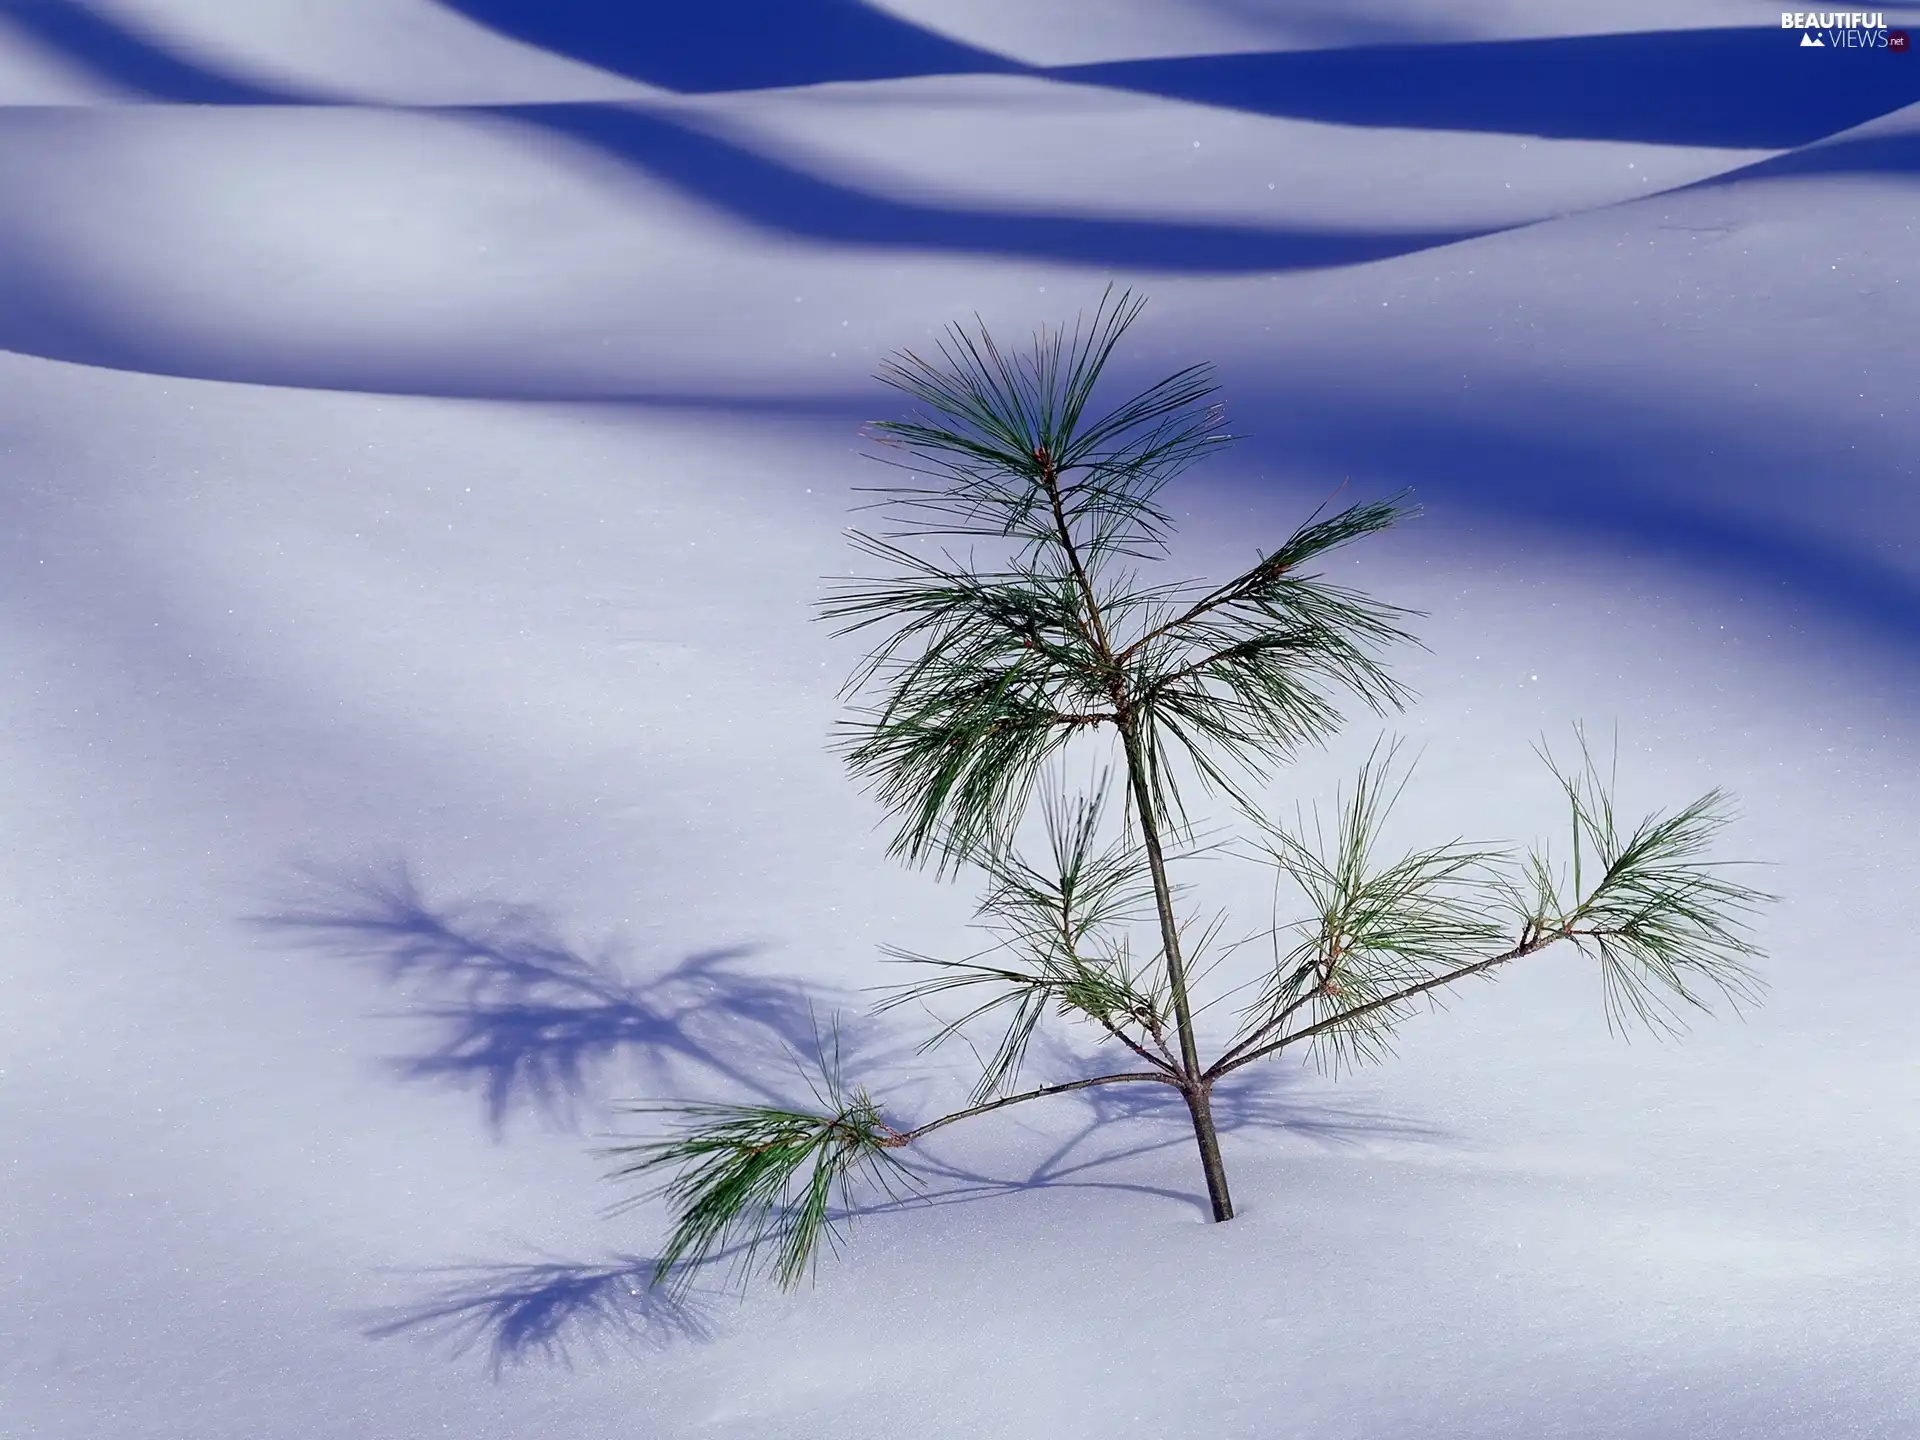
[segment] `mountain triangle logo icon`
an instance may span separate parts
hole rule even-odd
[[[1803,32],[1802,39],[1800,43],[1800,48],[1825,48],[1825,42],[1810,32]]]

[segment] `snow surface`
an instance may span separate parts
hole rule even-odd
[[[1735,3],[1596,4],[914,0],[873,6],[707,0],[646,28],[589,1],[8,0],[0,18],[0,301],[6,894],[0,1435],[98,1440],[502,1436],[1891,1437],[1919,1434],[1920,1110],[1911,844],[1920,786],[1919,60],[1794,51],[1774,12]],[[1644,809],[1726,784],[1746,807],[1731,848],[1771,861],[1766,1006],[1668,1045],[1607,1036],[1595,977],[1570,955],[1542,959],[1407,1030],[1396,1062],[1337,1081],[1277,1066],[1221,1102],[1239,1220],[1207,1226],[1183,1116],[1128,1096],[1034,1106],[945,1132],[927,1157],[932,1203],[868,1213],[811,1289],[669,1304],[639,1288],[661,1211],[610,1219],[593,1147],[622,1099],[784,1090],[812,1007],[859,1016],[881,944],[958,945],[971,896],[887,861],[873,811],[823,749],[851,651],[807,618],[822,575],[842,570],[859,420],[889,410],[874,363],[970,312],[1015,333],[1090,304],[1110,277],[1153,295],[1124,375],[1216,360],[1243,444],[1188,482],[1179,560],[1199,572],[1241,564],[1328,495],[1416,487],[1426,518],[1339,563],[1342,576],[1431,614],[1403,671],[1425,698],[1397,727],[1425,748],[1406,833],[1532,838],[1557,820],[1528,744],[1577,720],[1619,733],[1626,802]],[[964,1055],[913,1056],[913,1026],[852,1022],[852,1068],[903,1117],[928,1115],[965,1086]],[[1276,786],[1276,802],[1325,797],[1375,737],[1364,723]]]

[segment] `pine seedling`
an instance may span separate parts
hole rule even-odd
[[[1686,1012],[1758,996],[1750,921],[1765,897],[1710,854],[1732,811],[1720,791],[1624,831],[1583,734],[1577,766],[1545,759],[1569,808],[1568,863],[1457,840],[1383,859],[1385,823],[1408,777],[1394,746],[1376,748],[1331,816],[1281,825],[1262,812],[1259,790],[1291,756],[1333,734],[1348,703],[1386,714],[1411,698],[1384,666],[1414,614],[1332,581],[1318,567],[1330,552],[1387,529],[1413,513],[1400,496],[1315,515],[1225,583],[1152,580],[1174,527],[1161,493],[1191,465],[1228,442],[1210,368],[1191,365],[1105,409],[1094,403],[1104,371],[1144,301],[1109,291],[1091,317],[1009,353],[983,327],[950,329],[932,357],[902,353],[878,377],[913,402],[913,414],[871,427],[904,479],[868,492],[883,525],[850,536],[876,573],[833,582],[822,616],[873,644],[850,680],[841,753],[893,819],[892,853],[941,874],[978,873],[985,948],[961,959],[890,950],[924,976],[890,992],[880,1010],[961,1003],[926,1039],[929,1047],[990,1030],[968,1106],[898,1129],[827,1060],[813,1109],[683,1104],[673,1138],[619,1149],[617,1178],[656,1177],[674,1222],[659,1273],[665,1279],[726,1253],[790,1286],[806,1276],[864,1184],[886,1187],[905,1175],[914,1144],[946,1126],[1093,1086],[1171,1086],[1186,1102],[1213,1219],[1234,1215],[1211,1099],[1224,1076],[1295,1050],[1333,1070],[1381,1058],[1399,1026],[1456,985],[1565,944],[1597,964],[1608,1022],[1674,1030]],[[1252,983],[1200,1000],[1198,956],[1222,922],[1201,926],[1172,877],[1206,851],[1187,808],[1194,785],[1244,819],[1256,854],[1307,913],[1261,932],[1271,956]],[[1126,1057],[1108,1072],[1019,1089],[1032,1037],[1051,1019],[1077,1026]],[[1205,1059],[1195,1017],[1204,1007],[1250,991],[1230,1036]],[[1063,783],[1075,753],[1106,763],[1083,794]],[[1031,819],[1045,838],[1033,856],[1018,841]]]

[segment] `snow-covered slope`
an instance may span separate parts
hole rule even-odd
[[[1916,905],[1906,852],[1920,790],[1920,430],[1909,383],[1920,355],[1920,60],[1808,53],[1748,7],[1244,4],[1050,4],[704,5],[646,32],[590,4],[18,0],[0,11],[0,590],[7,902],[0,1105],[8,1146],[0,1434],[116,1440],[382,1436],[1901,1436],[1915,1432]],[[923,1204],[867,1214],[813,1289],[670,1305],[640,1288],[660,1211],[612,1219],[591,1147],[619,1099],[786,1089],[813,1010],[860,1015],[882,943],[956,940],[970,895],[898,870],[824,745],[851,652],[807,618],[842,541],[877,359],[970,312],[1015,333],[1090,305],[1110,278],[1153,294],[1124,375],[1215,359],[1243,444],[1188,482],[1179,560],[1222,570],[1327,496],[1415,487],[1426,518],[1340,563],[1349,578],[1431,614],[1404,672],[1425,697],[1400,727],[1426,747],[1408,831],[1531,838],[1556,818],[1527,746],[1577,720],[1618,732],[1628,805],[1665,805],[1723,783],[1745,801],[1736,847],[1772,861],[1767,1005],[1670,1046],[1608,1037],[1592,975],[1550,958],[1410,1030],[1398,1061],[1341,1081],[1275,1069],[1224,1104],[1240,1220],[1207,1227],[1182,1117],[1066,1102],[947,1132]],[[912,1055],[912,1027],[850,1021],[853,1068],[908,1115],[964,1084],[961,1057]],[[1709,107],[1619,85],[1695,54],[1720,55]],[[1278,798],[1324,796],[1374,737],[1365,725],[1288,777]],[[1557,70],[1551,94],[1510,79],[1533,60]],[[1425,46],[1433,87],[1401,81]]]

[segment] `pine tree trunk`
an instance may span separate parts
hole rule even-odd
[[[1124,750],[1131,791],[1149,861],[1180,1048],[1181,1087],[1189,1108],[1215,1223],[1232,1219],[1233,1211],[1211,1107],[1210,1089],[1202,1080],[1178,930],[1138,727],[1126,701],[1124,676],[1117,663],[1092,582],[1081,559],[1066,512],[1054,460],[1043,447],[1033,452],[1042,469],[1041,482],[1049,497],[1056,530],[1084,603],[1092,642],[1111,668],[1110,693]]]
[[[1211,1108],[1210,1089],[1202,1080],[1178,931],[1141,745],[1131,724],[1123,720],[1120,727],[1132,794],[1151,873],[1176,1024],[1183,1077],[1182,1090],[1189,1108],[1215,1222],[1232,1219],[1233,1209]]]
[[[1197,1086],[1185,1092],[1207,1185],[1213,1220],[1219,1222],[1233,1219],[1234,1212],[1212,1112],[1210,1090],[1207,1086]]]

